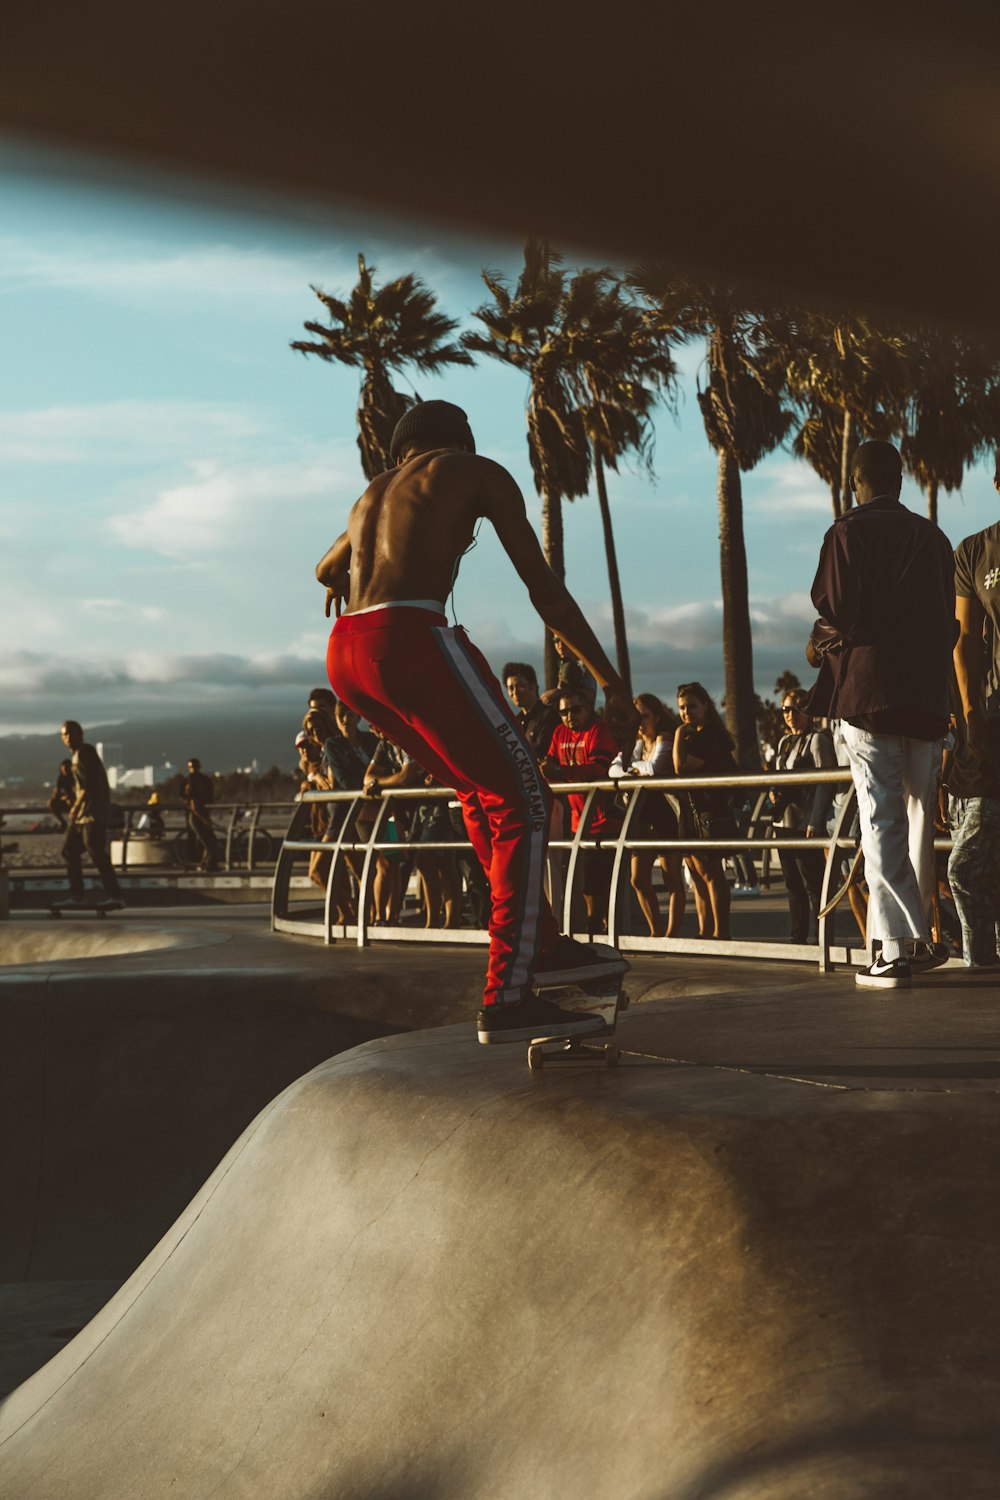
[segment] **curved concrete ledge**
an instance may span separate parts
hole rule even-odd
[[[641,1497],[645,1500],[840,1500],[995,1495],[1000,1358],[996,1095],[838,1088],[633,1054],[618,1069],[526,1071],[523,1048],[479,1049],[466,1026],[373,1041],[314,1069],[260,1113],[158,1247],[91,1325],[3,1405],[0,1490],[21,1500],[86,1500],[377,1497],[479,1500]],[[652,1005],[642,1031],[671,1014]]]
[[[182,926],[165,927],[161,922],[116,922],[106,919],[98,920],[89,914],[85,917],[71,917],[57,923],[5,921],[0,927],[0,969],[30,967],[70,961],[95,960],[213,946],[230,941],[229,933]]]

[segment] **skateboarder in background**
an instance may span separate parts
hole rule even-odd
[[[481,518],[489,519],[541,618],[583,659],[605,691],[608,728],[631,745],[637,718],[630,698],[574,600],[545,561],[517,484],[502,466],[478,456],[464,410],[436,399],[413,406],[396,425],[389,452],[397,468],[376,477],[351,512],[347,527],[318,565],[315,576],[327,587],[326,613],[335,602],[337,616],[328,647],[328,673],[335,693],[459,795],[468,834],[489,879],[492,895],[489,963],[477,1034],[483,1044],[589,1032],[602,1024],[585,1012],[563,1010],[533,988],[613,978],[628,967],[615,950],[581,944],[561,935],[543,892],[550,792],[499,683],[460,625],[449,629],[445,611],[461,558],[472,545]]]
[[[95,747],[85,742],[82,728],[77,721],[64,721],[60,731],[62,742],[71,752],[71,766],[75,790],[75,799],[67,814],[68,827],[63,844],[62,855],[67,866],[71,901],[82,902],[85,898],[82,865],[84,849],[93,863],[109,899],[120,902],[122,895],[107,849],[107,836],[111,807],[110,790],[104,766]]]
[[[200,760],[193,758],[187,761],[188,774],[181,788],[181,796],[186,804],[186,819],[188,829],[202,853],[199,867],[203,872],[212,873],[219,869],[218,849],[209,809],[214,797],[214,786],[211,778],[201,770]]]

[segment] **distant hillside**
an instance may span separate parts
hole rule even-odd
[[[303,702],[297,718],[295,709],[288,713],[272,709],[252,713],[227,711],[224,715],[204,713],[161,719],[137,718],[110,725],[84,725],[86,736],[91,743],[102,741],[122,745],[122,762],[127,766],[162,765],[165,760],[180,768],[192,755],[200,759],[206,772],[228,771],[249,766],[255,759],[261,772],[273,765],[288,771],[297,765],[293,742],[306,706]],[[18,776],[33,781],[51,781],[65,752],[57,735],[0,735],[0,781]]]

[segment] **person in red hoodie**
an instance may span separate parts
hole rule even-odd
[[[560,724],[555,730],[542,769],[549,783],[607,780],[611,764],[618,754],[618,746],[604,720],[596,715],[590,695],[582,687],[564,690],[559,699]],[[607,907],[614,856],[612,849],[597,849],[585,853],[583,889],[590,931],[606,930]],[[598,794],[590,824],[585,836],[599,841],[616,839],[623,821],[614,809],[610,794]],[[572,832],[577,832],[586,801],[585,793],[570,793],[567,798],[570,807]]]

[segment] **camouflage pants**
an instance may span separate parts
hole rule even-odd
[[[964,958],[967,966],[994,965],[998,962],[998,941],[1000,925],[1000,798],[951,798],[951,808],[955,830],[953,847],[948,864],[948,877],[962,925]]]

